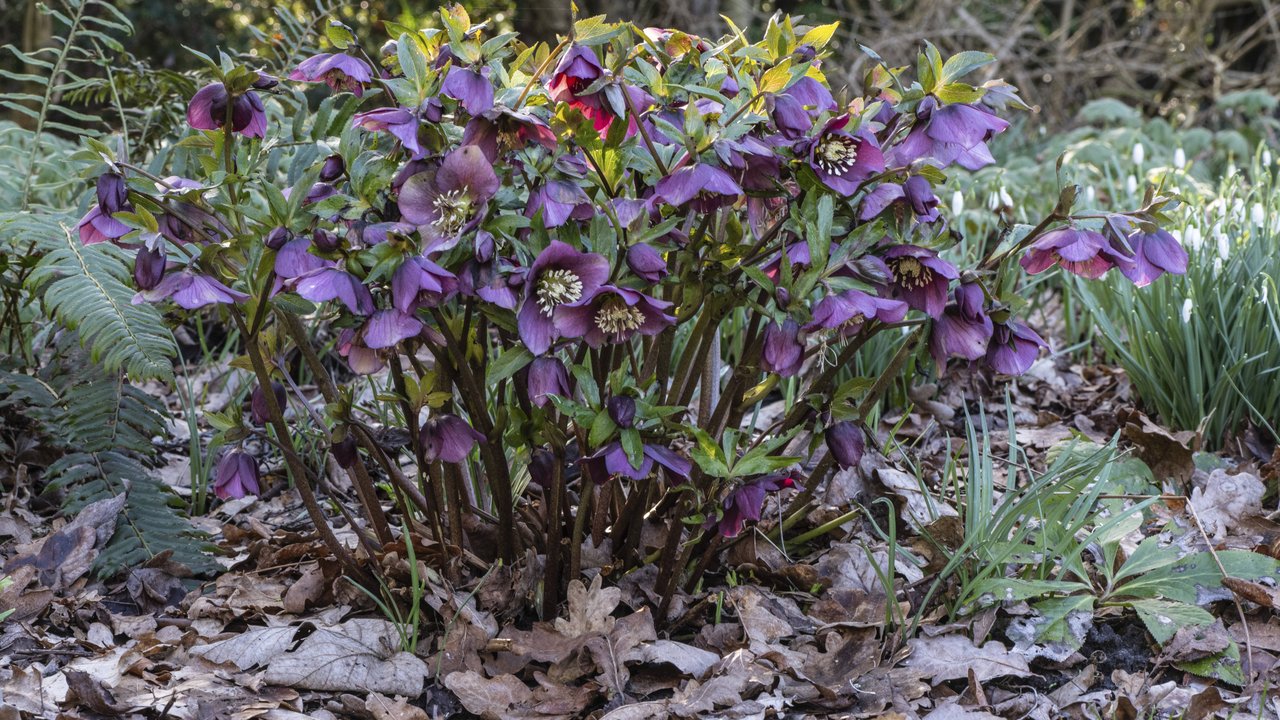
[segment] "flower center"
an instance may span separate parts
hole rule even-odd
[[[843,174],[852,168],[857,161],[858,153],[858,144],[853,138],[841,135],[828,135],[820,142],[815,155],[815,163],[830,174],[837,175]]]
[[[920,287],[930,284],[933,280],[933,272],[914,258],[906,257],[898,260],[893,267],[898,281],[904,288],[909,289]]]
[[[605,334],[615,334],[619,335],[637,330],[643,325],[644,317],[638,309],[627,305],[621,299],[613,298],[606,301],[597,312],[595,319],[596,324]]]
[[[539,281],[537,291],[537,302],[543,315],[550,317],[555,307],[559,305],[576,302],[582,297],[583,285],[578,275],[571,270],[563,269],[553,269],[543,273]]]
[[[459,189],[440,194],[433,199],[433,206],[438,217],[432,225],[443,235],[449,236],[459,233],[470,218],[471,202],[465,191]]]

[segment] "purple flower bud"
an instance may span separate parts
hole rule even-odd
[[[486,231],[482,230],[477,232],[474,242],[474,256],[476,261],[480,263],[488,263],[493,259],[495,251],[495,243],[493,235]]]
[[[827,427],[824,434],[826,445],[834,460],[840,468],[845,469],[856,466],[860,460],[865,450],[865,442],[862,431],[853,423],[849,421],[841,421]]]
[[[97,193],[98,205],[102,212],[109,215],[129,208],[128,199],[128,188],[123,176],[113,172],[107,172],[100,176],[97,183]]]
[[[779,285],[775,290],[775,300],[779,308],[785,309],[790,305],[791,297],[789,290]]]
[[[259,494],[260,475],[257,461],[252,456],[236,448],[224,454],[217,467],[214,488],[216,496],[224,500]]]
[[[162,245],[153,249],[147,246],[140,248],[136,256],[133,271],[133,275],[136,287],[140,290],[152,290],[162,281],[166,264],[166,258]]]
[[[636,404],[633,398],[625,396],[613,396],[607,402],[607,410],[611,419],[621,428],[629,428],[633,427],[636,411]]]
[[[545,407],[550,401],[549,395],[569,396],[570,389],[567,371],[563,362],[554,356],[539,356],[529,364],[526,385],[529,402],[538,407]]]
[[[319,174],[319,180],[327,183],[335,181],[342,176],[345,171],[345,164],[343,159],[340,155],[334,154],[326,158]]]
[[[343,439],[331,445],[331,451],[335,460],[341,468],[346,469],[351,467],[355,462],[358,456],[358,449],[354,434],[348,430]]]
[[[279,79],[262,71],[258,71],[256,78],[252,85],[255,89],[264,90],[269,90],[276,87],[279,83]]]
[[[286,244],[293,239],[293,233],[286,228],[282,227],[278,227],[269,232],[265,240],[265,245],[270,249],[278,251]]]
[[[487,439],[474,429],[464,420],[456,415],[446,414],[431,418],[420,431],[420,440],[425,460],[431,462],[438,459],[450,463],[461,463],[466,459],[477,442],[483,442]]]
[[[545,488],[550,487],[553,480],[556,460],[552,452],[544,448],[539,448],[533,451],[529,466],[530,479],[536,484]]]
[[[313,234],[312,243],[317,249],[323,252],[333,252],[339,248],[341,241],[335,234],[324,229],[316,229]]]
[[[266,115],[264,106],[256,93],[251,91],[233,98],[229,95],[223,83],[213,83],[197,91],[188,105],[187,114],[188,123],[194,128],[200,130],[216,130],[222,128],[226,120],[228,103],[231,104],[232,130],[248,137],[264,138],[266,129]]]
[[[1040,348],[1048,346],[1034,330],[1011,319],[1003,323],[995,323],[994,330],[987,349],[986,361],[996,371],[1011,375],[1017,375],[1026,372],[1037,358]]]
[[[251,420],[254,425],[265,426],[270,417],[270,413],[266,396],[260,384],[254,387],[251,397]],[[271,385],[272,392],[275,396],[277,405],[283,411],[286,401],[285,387],[279,382],[273,381]]]
[[[790,377],[799,373],[803,362],[804,347],[799,338],[800,327],[796,321],[789,317],[780,325],[771,323],[765,331],[764,346],[761,359],[761,365],[766,371],[776,373],[783,377]]]
[[[659,283],[669,274],[667,264],[658,251],[648,244],[638,243],[628,248],[626,256],[626,263],[631,272],[650,283]]]

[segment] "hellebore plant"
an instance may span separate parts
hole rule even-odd
[[[878,63],[866,78],[867,97],[836,101],[824,77],[823,57],[836,26],[800,27],[778,15],[755,46],[736,34],[717,41],[623,23],[585,24],[555,48],[494,36],[456,7],[441,12],[442,31],[403,29],[375,62],[340,32],[335,50],[303,61],[281,84],[224,56],[190,104],[191,134],[175,150],[195,178],[159,178],[124,160],[106,163],[97,203],[81,224],[81,239],[137,247],[138,301],[221,314],[239,328],[245,355],[234,366],[253,372],[250,424],[235,412],[209,417],[224,445],[261,433],[275,446],[322,539],[351,573],[368,577],[359,556],[381,553],[398,525],[420,528],[445,558],[517,559],[532,549],[545,563],[543,607],[553,614],[565,585],[582,572],[582,543],[612,543],[615,573],[656,560],[659,597],[693,585],[732,539],[763,518],[769,498],[798,490],[803,501],[838,468],[854,469],[874,434],[863,419],[889,382],[834,383],[870,338],[890,330],[903,342],[888,377],[926,346],[941,370],[959,359],[1001,373],[1025,372],[1045,342],[1016,318],[1019,258],[1033,274],[1055,264],[1093,278],[1116,266],[1138,283],[1185,268],[1185,256],[1159,227],[1163,197],[1121,217],[1072,217],[1068,191],[1053,214],[972,267],[958,267],[946,253],[955,240],[934,189],[948,174],[993,163],[986,141],[1009,127],[995,110],[1024,107],[1004,82],[969,85],[962,78],[994,58],[967,52],[945,61],[931,45],[921,54],[916,75]],[[355,489],[359,513],[340,506],[361,543],[358,553],[338,542],[314,488],[318,473],[293,445],[298,434],[319,434]],[[284,88],[291,82],[324,83],[347,99],[326,107],[318,152],[299,153],[290,138],[310,110]],[[225,498],[259,490],[258,464],[233,446],[219,465],[216,492]],[[750,425],[782,377],[791,389],[784,415],[767,429]],[[312,408],[299,393],[303,375],[327,404],[291,429],[285,406]],[[355,376],[367,376],[384,411],[357,402]],[[401,426],[402,445],[389,444],[371,425],[386,418]]]

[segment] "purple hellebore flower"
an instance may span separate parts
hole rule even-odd
[[[812,128],[815,117],[823,112],[836,110],[836,103],[828,88],[816,80],[807,76],[801,78],[784,92],[769,98],[772,105],[771,112],[775,125],[784,137],[792,141],[800,139],[809,133]]]
[[[232,104],[231,114],[233,131],[248,137],[264,138],[266,129],[266,118],[265,109],[256,92],[248,91],[231,99],[223,83],[215,82],[197,91],[190,101],[187,111],[187,119],[190,126],[199,130],[216,130],[222,128],[226,120],[228,101]]]
[[[494,89],[489,80],[490,68],[484,67],[479,71],[469,68],[455,65],[450,70],[441,88],[443,94],[458,101],[470,115],[475,116],[485,112],[494,106]]]
[[[1089,279],[1098,279],[1115,265],[1125,264],[1127,258],[1114,250],[1101,233],[1072,226],[1066,226],[1049,231],[1032,242],[1027,252],[1019,262],[1028,274],[1038,274],[1057,264],[1070,272]]]
[[[912,245],[898,245],[888,249],[883,258],[891,270],[893,276],[890,286],[895,297],[901,297],[914,309],[921,311],[935,318],[941,314],[944,308],[950,281],[959,278],[959,272],[952,264],[940,258],[935,251]]]
[[[1117,263],[1121,273],[1138,287],[1144,287],[1165,273],[1180,275],[1186,273],[1188,261],[1188,254],[1171,234],[1161,229],[1157,229],[1151,233],[1136,231],[1127,236],[1127,243],[1133,251],[1133,256]]]
[[[214,485],[215,495],[224,500],[241,498],[247,495],[258,495],[260,491],[260,475],[257,461],[250,455],[239,449],[234,449],[224,454],[218,463]]]
[[[545,407],[550,401],[549,395],[568,397],[570,392],[570,388],[567,370],[563,362],[558,358],[551,356],[538,356],[530,364],[527,371],[526,390],[530,403],[537,407]]]
[[[392,278],[392,288],[393,306],[403,313],[411,313],[418,307],[429,307],[437,305],[446,300],[457,291],[457,279],[455,275],[427,258],[419,256],[412,256],[405,259]]]
[[[507,310],[515,310],[520,300],[520,289],[524,282],[525,268],[517,268],[505,258],[492,258],[486,261],[471,259],[464,264],[458,274],[458,292],[467,297],[479,297],[485,301]]]
[[[865,450],[865,439],[862,431],[855,423],[848,421],[840,421],[828,426],[824,432],[825,443],[833,459],[841,469],[847,469],[858,464]]]
[[[488,201],[498,191],[499,181],[492,165],[478,147],[464,145],[449,153],[437,170],[418,173],[405,181],[399,192],[398,205],[404,220],[418,226],[423,238],[432,244],[433,250],[445,250],[456,244],[459,235],[478,223]]]
[[[817,137],[808,143],[808,163],[818,177],[828,188],[846,197],[852,196],[863,182],[876,174],[885,170],[884,156],[874,137],[868,133],[851,134],[843,130],[850,122],[850,115],[844,114],[829,120]]]
[[[345,162],[341,155],[334,154],[327,157],[322,165],[318,178],[321,182],[330,183],[340,178],[345,172]]]
[[[352,432],[348,431],[345,435],[342,440],[331,444],[331,451],[335,460],[341,468],[346,469],[353,466],[358,456],[358,448],[355,436]]]
[[[955,163],[968,170],[977,170],[995,162],[986,142],[1009,127],[1008,122],[975,105],[954,104],[938,107],[933,98],[925,98],[917,111],[917,123],[899,145],[894,148],[891,159],[895,165],[907,165],[919,159],[924,159],[941,168],[945,168]]]
[[[994,323],[993,333],[986,352],[986,362],[996,371],[1010,375],[1023,374],[1035,362],[1040,348],[1048,346],[1037,333],[1026,325],[1010,319],[1005,322]]]
[[[243,302],[250,296],[233,290],[209,275],[197,274],[189,270],[185,270],[168,274],[154,289],[140,291],[133,298],[133,304],[139,304],[143,302],[154,302],[167,298],[171,299],[182,308],[190,310],[200,308],[211,304]]]
[[[900,185],[895,183],[882,183],[870,192],[863,200],[860,216],[861,220],[869,220],[880,215],[890,206],[900,204],[908,205],[920,222],[929,223],[937,221],[940,216],[937,208],[940,202],[934,193],[928,180],[921,176],[913,175]]]
[[[807,242],[795,242],[786,246],[785,250],[781,251],[761,268],[762,272],[770,279],[777,282],[781,274],[783,263],[783,252],[785,252],[787,261],[791,268],[793,277],[811,266],[812,262],[811,252]],[[830,249],[832,253],[839,247],[833,243]]]
[[[734,203],[743,193],[742,189],[730,174],[717,167],[703,163],[699,163],[689,167],[683,168],[661,179],[655,187],[656,196],[673,206],[682,206],[689,203],[699,212],[710,212],[725,205]]]
[[[87,245],[105,242],[113,242],[132,231],[130,227],[110,215],[103,212],[100,206],[94,205],[79,222],[77,226],[79,236],[83,245]]]
[[[368,375],[376,372],[384,366],[384,362],[378,352],[364,345],[359,333],[352,329],[348,328],[341,332],[337,345],[340,356],[347,358],[348,364],[351,370],[358,374]]]
[[[583,459],[589,475],[598,486],[614,476],[622,476],[632,480],[643,480],[652,474],[656,465],[664,469],[669,479],[673,481],[687,481],[692,468],[691,462],[668,448],[644,443],[639,466],[633,465],[619,442],[615,441],[606,445],[594,454]]]
[[[544,354],[562,334],[554,320],[557,309],[562,306],[576,304],[592,296],[609,275],[609,264],[607,259],[597,253],[582,253],[562,241],[554,240],[538,256],[530,268],[525,284],[525,297],[517,318],[518,331],[522,341],[534,355]]]
[[[99,207],[104,214],[110,215],[114,213],[132,209],[128,199],[128,186],[123,176],[114,172],[107,172],[99,176],[96,186],[96,193]]]
[[[479,146],[491,162],[496,162],[501,144],[514,149],[522,149],[532,142],[540,145],[549,150],[554,150],[559,142],[554,132],[545,121],[526,110],[513,110],[499,103],[486,111],[475,115],[467,124],[464,131],[462,144]]]
[[[524,213],[526,217],[533,218],[541,211],[543,224],[548,229],[559,227],[570,219],[583,220],[591,218],[594,214],[594,208],[585,191],[575,183],[562,180],[551,180],[542,185],[536,190],[530,193],[529,201]]]
[[[319,269],[334,266],[333,262],[321,258],[307,251],[311,246],[311,240],[305,237],[298,237],[287,242],[277,251],[274,264],[274,271],[278,278],[289,280],[301,277]]]
[[[395,309],[383,309],[375,312],[365,323],[361,331],[364,343],[370,350],[375,350],[392,347],[404,340],[418,335],[423,329],[422,323],[412,315],[401,312]]]
[[[166,258],[162,243],[154,248],[144,245],[137,252],[133,269],[133,278],[138,289],[144,291],[154,289],[162,280],[166,266]]]
[[[425,461],[432,462],[438,459],[448,463],[460,463],[465,461],[476,444],[487,440],[484,435],[474,429],[464,419],[452,414],[445,414],[430,418],[420,430],[420,443]]]
[[[768,493],[777,492],[784,488],[796,486],[795,479],[788,473],[774,473],[746,483],[735,489],[725,498],[723,515],[718,525],[719,532],[726,537],[736,537],[741,531],[745,523],[749,521],[754,522],[760,519],[765,498]]]
[[[574,44],[562,57],[553,72],[548,87],[549,97],[558,102],[564,102],[577,109],[592,122],[598,132],[605,131],[616,115],[610,108],[602,90],[586,94],[586,89],[602,77],[605,72],[596,54],[590,47]]]
[[[948,305],[941,316],[934,323],[929,341],[931,353],[940,368],[944,367],[949,357],[959,357],[968,360],[975,360],[985,355],[993,332],[993,322],[984,310],[984,293],[977,283],[963,283],[955,291],[955,303]]]
[[[417,115],[409,110],[397,107],[386,107],[354,115],[352,120],[353,126],[372,132],[388,132],[397,139],[409,154],[411,159],[422,159],[427,153],[419,141],[420,120]]]
[[[632,273],[651,284],[661,282],[668,274],[668,267],[666,262],[658,251],[650,245],[643,243],[638,243],[627,248],[625,260],[627,266]]]
[[[181,244],[196,242],[204,242],[211,238],[231,235],[230,229],[216,216],[190,203],[179,201],[173,201],[166,212],[157,218],[160,233],[171,241]]]
[[[766,371],[776,373],[782,377],[790,377],[799,373],[804,360],[804,346],[799,337],[800,325],[788,316],[782,324],[770,323],[766,328],[760,366]]]
[[[307,82],[323,82],[336,91],[349,91],[358,96],[363,95],[363,84],[371,82],[373,78],[370,67],[363,61],[345,53],[322,53],[306,59],[288,76],[291,80]]]
[[[851,289],[840,294],[827,296],[818,302],[813,311],[813,320],[801,328],[808,333],[821,329],[838,329],[842,336],[852,335],[860,331],[867,320],[877,320],[884,323],[900,322],[905,316],[908,308],[907,304],[899,300],[883,299],[855,289]]]
[[[287,244],[296,238],[289,229],[284,227],[277,227],[270,231],[264,240],[264,244],[267,248],[278,252]]]
[[[607,413],[617,426],[624,429],[633,427],[636,411],[636,404],[633,398],[626,396],[613,396],[606,403]]]
[[[562,337],[581,337],[593,348],[607,343],[619,343],[627,341],[637,333],[648,336],[655,335],[675,323],[675,317],[664,312],[673,304],[650,297],[634,290],[610,285],[601,285],[592,293],[577,303],[561,305],[556,308],[553,319],[554,326]]]
[[[351,313],[368,316],[374,312],[375,307],[371,293],[358,278],[336,267],[326,266],[309,272],[297,278],[295,292],[300,296],[313,302],[324,302],[336,299],[340,300]]]
[[[270,412],[265,393],[260,383],[256,384],[250,398],[250,417],[253,424],[259,426],[265,425],[270,417]],[[279,381],[271,381],[271,391],[275,395],[277,406],[283,410],[286,403],[286,392],[284,387]]]

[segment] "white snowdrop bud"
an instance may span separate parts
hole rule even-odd
[[[951,204],[951,208],[953,216],[958,216],[964,211],[964,196],[962,191],[956,190],[953,194]]]
[[[1184,323],[1189,323],[1191,318],[1194,305],[1191,297],[1184,300],[1182,308],[1182,318]]]
[[[1087,203],[1092,204],[1096,201],[1096,188],[1092,185],[1087,185],[1085,191],[1085,196]]]
[[[1178,169],[1183,169],[1186,164],[1186,157],[1184,149],[1180,147],[1175,149],[1173,160],[1174,167]]]
[[[1202,234],[1197,225],[1189,225],[1185,230],[1183,237],[1184,246],[1194,251],[1198,251],[1201,247],[1203,242]]]
[[[1269,168],[1272,163],[1272,153],[1268,150],[1264,150],[1262,157],[1262,162],[1263,166]]]
[[[1264,306],[1268,303],[1269,295],[1269,285],[1263,284],[1262,288],[1261,297],[1261,302]]]
[[[1213,267],[1213,273],[1215,276],[1220,275],[1223,267],[1223,261],[1220,257],[1214,258]]]
[[[1012,207],[1014,203],[1010,195],[1007,191],[1006,187],[1001,186],[999,196],[1000,194],[1000,200],[1003,205],[1007,207]]]
[[[1215,237],[1219,259],[1224,262],[1230,257],[1230,241],[1227,234],[1220,230],[1215,231]]]
[[[1134,145],[1132,152],[1132,158],[1134,163],[1138,165],[1142,165],[1145,158],[1145,147],[1139,142]]]
[[[1266,218],[1266,213],[1262,203],[1255,203],[1251,209],[1250,217],[1252,222],[1255,226],[1261,227],[1265,224]]]
[[[1231,219],[1238,223],[1243,223],[1245,216],[1244,200],[1238,198],[1233,201],[1230,213],[1230,219]],[[1228,170],[1228,176],[1234,175],[1236,171],[1233,169]]]
[[[1137,179],[1133,175],[1129,175],[1126,179],[1126,185],[1127,193],[1132,196],[1136,194],[1138,186]]]

